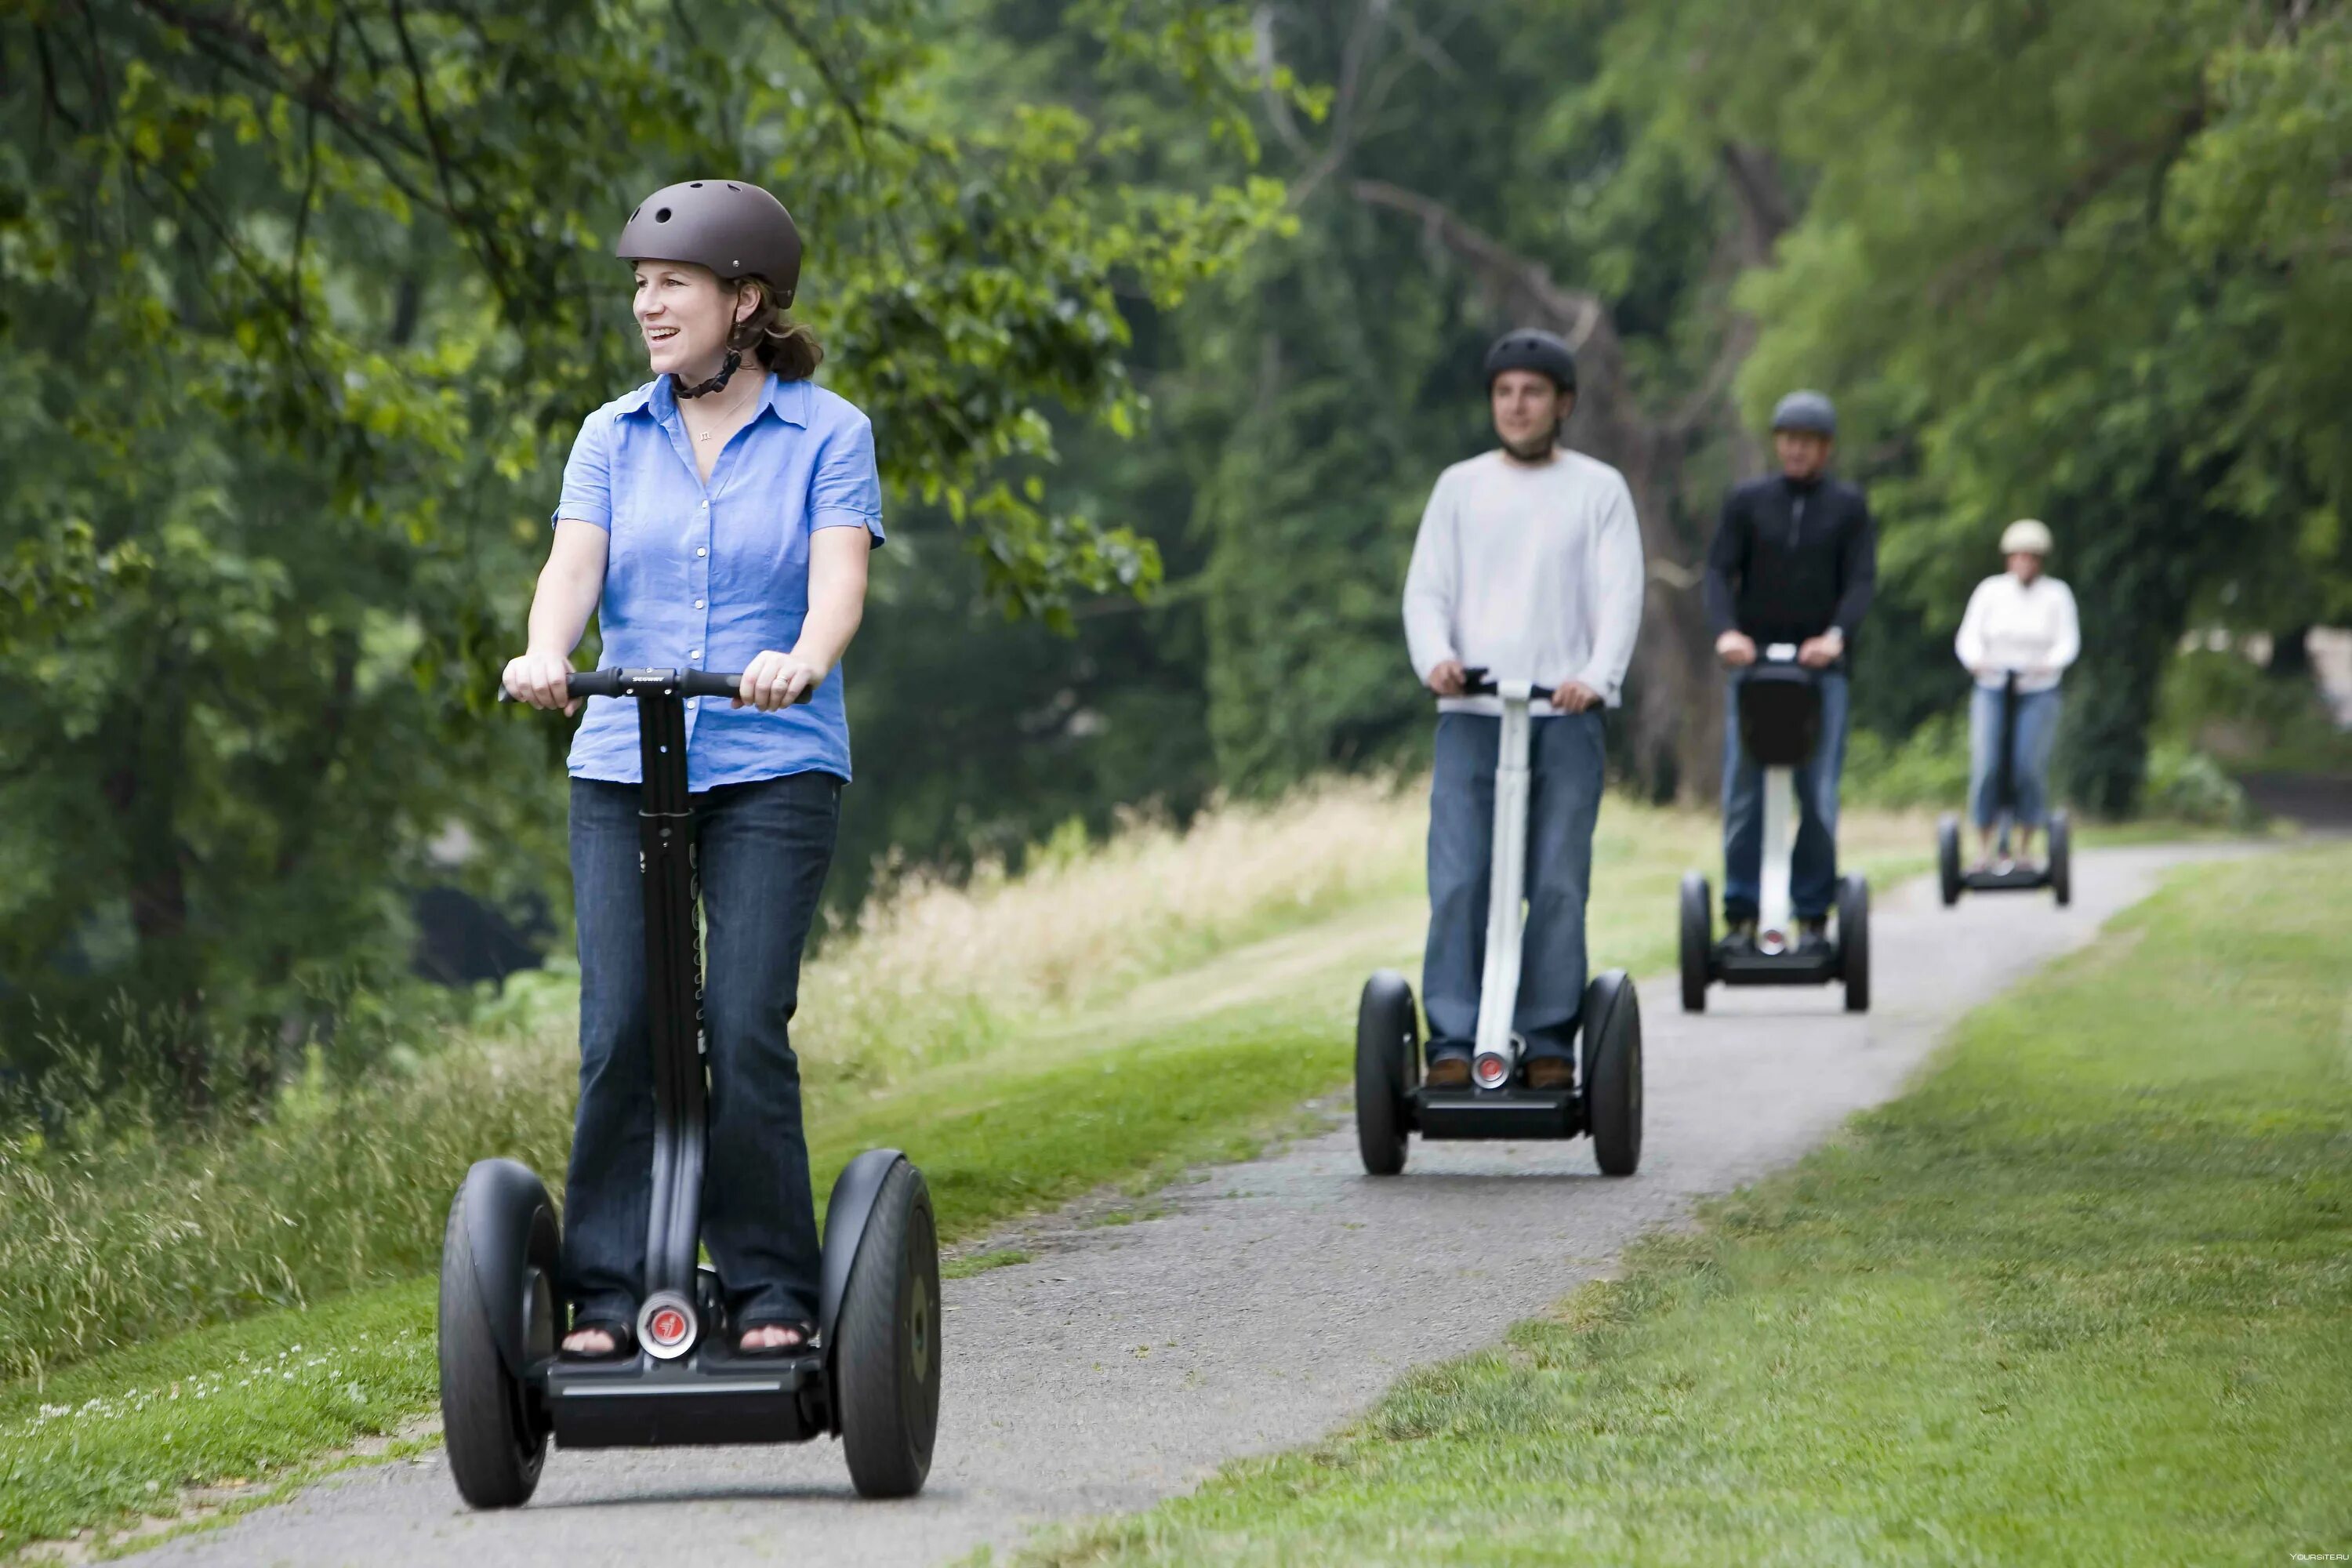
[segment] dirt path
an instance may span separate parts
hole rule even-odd
[[[1192,1486],[1224,1458],[1310,1441],[1360,1411],[1403,1370],[1476,1348],[1599,1274],[1635,1236],[1800,1155],[1855,1110],[1894,1096],[1950,1024],[1977,1003],[2093,935],[2104,919],[2148,892],[2163,868],[2216,848],[2124,848],[2079,856],[2076,906],[2062,912],[2043,898],[1975,899],[1948,912],[1916,881],[1882,900],[1874,921],[1876,1014],[1843,1016],[1833,991],[1719,993],[1708,1016],[1682,1016],[1664,979],[1645,984],[1648,1123],[1643,1171],[1627,1182],[1598,1177],[1587,1143],[1419,1144],[1402,1179],[1364,1178],[1347,1126],[1168,1192],[1158,1217],[1118,1227],[1029,1227],[1034,1260],[947,1285],[949,1381],[937,1464],[926,1493],[903,1505],[856,1502],[835,1447],[553,1454],[533,1505],[499,1516],[466,1513],[436,1457],[350,1472],[225,1529],[170,1542],[144,1561],[217,1564],[585,1564],[656,1562],[908,1564],[950,1561],[982,1544],[1015,1545],[1040,1523],[1143,1506]]]

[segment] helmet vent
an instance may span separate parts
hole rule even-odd
[[[665,207],[657,211],[656,215],[656,222],[660,223],[665,223],[670,220],[672,214],[671,208]]]
[[[728,188],[731,191],[740,191],[741,186],[732,182],[728,182]]]
[[[689,188],[698,189],[703,188],[703,182],[691,182]]]

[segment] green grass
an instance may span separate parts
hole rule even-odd
[[[388,1434],[436,1402],[432,1282],[419,1279],[110,1353],[0,1394],[0,1551],[177,1505],[183,1486],[270,1476],[371,1435]],[[827,1179],[856,1149],[887,1140],[907,1150],[927,1173],[946,1241],[965,1239],[1003,1219],[1111,1184],[1148,1188],[1192,1163],[1247,1158],[1269,1136],[1298,1124],[1300,1103],[1339,1079],[1349,1047],[1332,1031],[1213,1019],[1108,1053],[948,1074],[819,1126],[812,1156]],[[1017,1260],[1000,1252],[987,1267]]]
[[[2280,1563],[2293,1553],[2352,1552],[2352,852],[2337,847],[2200,870],[2116,921],[2095,946],[1971,1016],[1923,1084],[1785,1175],[1710,1207],[1701,1229],[1660,1236],[1634,1251],[1621,1279],[1590,1287],[1495,1350],[1408,1377],[1359,1426],[1316,1449],[1234,1466],[1193,1497],[1039,1545],[1032,1563]]]
[[[449,1191],[477,1154],[508,1152],[551,1174],[564,1165],[573,1061],[545,1029],[345,1096],[298,1090],[270,1124],[177,1145],[94,1139],[66,1156],[3,1150],[17,1197],[0,1204],[0,1355],[34,1355],[41,1374],[0,1386],[0,1550],[177,1508],[182,1489],[245,1477],[261,1496],[351,1443],[393,1432],[433,1406],[432,1294],[415,1276],[433,1267]],[[1376,963],[1417,969],[1423,906],[1367,876],[1356,900],[1301,900],[1282,922],[1246,910],[1227,933],[1286,932],[1260,949],[1226,948],[1211,963],[1015,1029],[992,1019],[986,1049],[872,1084],[845,1075],[812,1087],[807,1118],[821,1200],[832,1173],[864,1146],[902,1146],[927,1172],[949,1242],[1108,1185],[1137,1200],[1190,1164],[1240,1159],[1302,1122],[1301,1104],[1346,1082],[1356,986]],[[1598,834],[1590,928],[1593,963],[1654,973],[1673,962],[1675,886],[1684,869],[1714,858],[1711,818],[1612,805]],[[1921,824],[1859,816],[1849,822],[1850,855],[1877,875],[1926,863]],[[375,1350],[329,1373],[309,1358],[363,1333]],[[138,1332],[231,1319],[146,1346]],[[961,1259],[958,1273],[1015,1262],[1002,1252]],[[1105,1223],[1149,1212],[1130,1203]],[[247,1378],[267,1363],[276,1383]]]

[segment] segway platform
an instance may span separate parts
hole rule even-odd
[[[487,1159],[473,1165],[450,1208],[440,1279],[438,1355],[445,1433],[451,1471],[463,1498],[478,1509],[519,1506],[534,1491],[549,1445],[580,1448],[798,1442],[839,1436],[856,1489],[870,1497],[911,1496],[927,1479],[936,1431],[941,1370],[936,1226],[922,1173],[898,1150],[872,1149],[854,1158],[834,1184],[823,1228],[816,1336],[810,1346],[786,1355],[740,1354],[717,1274],[696,1264],[707,1126],[694,823],[687,773],[684,699],[735,694],[740,676],[695,670],[606,670],[572,676],[571,696],[633,697],[638,701],[644,785],[640,841],[655,1093],[654,1164],[645,1279],[633,1355],[599,1360],[561,1357],[560,1237],[554,1206],[538,1176],[513,1160]]]
[[[2002,693],[1999,763],[1996,775],[1996,813],[1999,825],[1996,864],[1988,869],[1962,868],[1961,826],[1958,816],[1945,813],[1937,823],[1940,901],[1948,908],[1956,904],[1963,892],[2031,892],[2049,889],[2062,907],[2071,903],[2071,822],[2063,808],[2051,812],[2047,827],[2048,860],[2039,867],[2011,861],[2009,852],[2016,806],[2015,742],[2019,673],[2012,669],[2006,674]]]
[[[1622,969],[1605,972],[1587,984],[1580,1005],[1574,1088],[1533,1089],[1520,1079],[1524,1044],[1510,1029],[1521,968],[1531,697],[1546,688],[1525,682],[1496,683],[1472,669],[1468,691],[1500,696],[1504,711],[1498,750],[1486,942],[1471,1088],[1431,1089],[1423,1082],[1422,1018],[1409,983],[1392,970],[1375,973],[1360,994],[1356,1049],[1356,1113],[1361,1157],[1368,1174],[1394,1175],[1403,1170],[1411,1133],[1433,1140],[1546,1140],[1591,1135],[1597,1162],[1605,1175],[1632,1175],[1639,1165],[1643,1109],[1641,1024],[1636,989]]]
[[[1743,746],[1762,769],[1763,813],[1759,920],[1752,942],[1715,937],[1711,889],[1702,873],[1686,873],[1679,891],[1679,951],[1681,1002],[1685,1012],[1704,1012],[1709,986],[1844,986],[1844,1010],[1862,1013],[1869,1008],[1869,890],[1865,879],[1851,873],[1839,880],[1832,931],[1824,942],[1807,943],[1798,930],[1790,894],[1796,821],[1795,773],[1812,754],[1820,741],[1822,720],[1818,676],[1797,662],[1793,644],[1769,645],[1739,684],[1737,712]]]

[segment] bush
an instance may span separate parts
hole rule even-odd
[[[1893,742],[1874,731],[1857,728],[1850,733],[1842,795],[1853,804],[1895,809],[1934,807],[1958,809],[1968,797],[1969,752],[1966,716],[1963,711],[1948,711],[1930,718],[1900,741]]]
[[[2284,678],[2267,673],[2236,653],[2200,649],[2178,654],[2164,674],[2151,741],[2178,753],[2192,750],[2216,756],[2243,771],[2352,772],[2352,735],[2337,730],[2315,684],[2305,674]]]
[[[2256,816],[2242,789],[2211,755],[2171,742],[2151,745],[2143,803],[2145,812],[2151,816],[2207,825],[2242,826],[2251,825]]]

